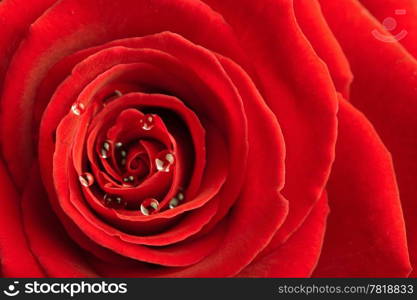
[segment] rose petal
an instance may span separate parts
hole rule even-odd
[[[39,180],[40,176],[37,166],[34,166],[23,195],[22,203],[24,223],[24,228],[28,234],[28,239],[31,248],[49,277],[98,277],[94,270],[89,267],[87,262],[83,259],[83,250],[76,246],[74,242],[70,240],[56,217],[50,208],[50,204]],[[25,270],[26,277],[29,274]],[[26,266],[22,269],[27,270]]]
[[[2,229],[0,232],[0,243],[1,271],[2,275],[6,277],[44,277],[44,271],[32,253],[27,240],[27,232],[25,232],[21,215],[20,198],[13,185],[1,160],[0,163],[0,180],[1,184],[0,195],[0,208],[2,212],[2,216],[0,219],[0,225]]]
[[[349,63],[342,50],[337,40],[331,31],[321,11],[319,3],[317,1],[305,0],[298,0],[294,2],[294,8],[298,23],[314,49],[320,57],[326,64],[332,76],[336,89],[347,99],[349,96],[350,85],[353,79],[352,73],[350,69]]]
[[[407,231],[407,235],[410,257],[413,267],[417,267],[417,195],[417,186],[415,182],[417,175],[417,142],[416,138],[417,120],[416,116],[417,104],[415,100],[417,96],[417,76],[417,61],[398,43],[387,43],[377,39],[371,32],[378,29],[380,33],[384,33],[384,28],[356,1],[338,1],[338,5],[331,1],[321,1],[323,12],[346,54],[350,62],[355,78],[351,91],[351,103],[365,114],[375,128],[383,142],[391,153],[398,183]],[[351,11],[349,15],[339,13],[343,11]],[[417,275],[414,270],[413,276]]]
[[[161,212],[157,215],[143,217],[137,212],[116,212],[108,209],[94,201],[89,201],[92,206],[106,219],[126,226],[127,224],[120,223],[120,218],[125,223],[129,220],[129,230],[138,231],[138,225],[150,229],[156,230],[160,226],[151,221],[160,219],[171,218],[185,211],[201,207],[209,200],[217,202],[219,199],[214,196],[224,182],[227,163],[223,149],[226,149],[222,143],[221,138],[209,131],[208,140],[208,159],[211,163],[205,170],[206,174],[203,180],[203,184],[196,198],[190,198],[190,201],[183,203],[174,210],[170,210]],[[207,217],[212,215],[207,215],[206,208],[203,215],[208,216],[195,223],[186,222],[187,225],[183,224],[174,230],[167,232],[172,239],[167,239],[168,235],[164,234],[146,237],[131,237],[105,226],[104,231],[112,235],[118,235],[123,240],[135,243],[143,243],[156,245],[172,243],[185,238],[190,234],[194,233],[205,224],[203,220],[208,221]],[[170,96],[156,95],[146,95],[131,93],[123,97],[118,103],[113,104],[117,106],[124,106],[129,107],[135,105],[154,105],[178,110],[185,109],[180,101]],[[78,202],[75,204],[83,215],[89,214],[89,208],[85,209],[83,201]],[[67,137],[69,136],[69,129],[74,126],[68,125],[65,130],[60,131]],[[88,217],[96,220],[90,222],[96,226],[103,222],[95,217]],[[191,219],[196,219],[200,212],[193,212]],[[137,197],[137,192],[132,188],[132,192]],[[58,171],[65,173],[64,169],[60,168]],[[184,115],[187,120],[192,116]],[[188,190],[185,195],[188,197]],[[115,218],[119,218],[119,223]],[[139,223],[144,223],[143,226]]]
[[[284,224],[271,243],[278,245],[286,240],[302,223],[322,193],[330,172],[334,156],[334,150],[336,139],[337,121],[336,116],[337,108],[336,93],[327,68],[314,52],[297,24],[293,9],[293,1],[264,0],[261,6],[257,1],[246,0],[240,1],[238,7],[233,0],[205,0],[212,8],[220,13],[235,31],[240,44],[251,60],[254,70],[247,70],[266,102],[280,122],[286,145],[286,173],[285,184],[282,194],[289,201],[291,208]]]
[[[326,221],[329,210],[328,206],[326,193],[324,193],[320,200],[315,206],[303,224],[285,243],[264,256],[259,257],[237,275],[240,277],[277,277],[281,278],[302,277],[310,277],[317,263],[320,256],[326,225]]]
[[[239,172],[242,173],[242,167],[243,169],[242,163],[241,165],[242,159],[239,155],[235,154],[239,152],[234,151],[233,153],[236,155],[236,158],[232,159],[235,161],[240,162],[240,163],[235,165],[239,167]],[[226,126],[227,129],[228,127],[228,131],[233,132],[236,137],[238,136],[236,129],[232,129],[230,126]],[[168,38],[173,39],[173,37],[167,36],[164,42],[166,45],[169,40],[168,39]],[[233,126],[233,128],[237,128],[234,124],[240,124],[237,122],[231,122],[231,123]],[[218,115],[213,118],[221,120],[221,115]],[[234,179],[234,183],[238,182],[235,177]],[[232,200],[235,198],[233,197],[228,197]],[[164,40],[155,40],[158,42],[162,41]],[[225,103],[230,103],[230,101],[225,101]],[[41,152],[44,147],[41,147]],[[220,90],[224,91],[224,88]],[[234,115],[234,119],[236,116],[237,115]],[[181,43],[184,43],[182,40]],[[148,43],[152,40],[146,42],[148,42]],[[230,109],[227,111],[231,111]],[[240,137],[238,138],[241,138],[241,134]],[[236,168],[235,168],[236,170],[238,169]]]
[[[408,275],[411,270],[409,259],[403,216],[391,157],[375,131],[363,115],[345,101],[341,99],[339,115],[339,136],[336,151],[336,160],[327,187],[330,210],[322,253],[317,267],[314,273],[314,277],[403,277]]]
[[[41,16],[30,28],[30,33],[22,43],[21,47],[15,52],[13,61],[9,67],[1,102],[3,109],[7,108],[8,114],[3,116],[0,120],[2,135],[5,139],[14,138],[16,143],[13,149],[7,143],[2,145],[5,158],[13,177],[18,184],[22,187],[26,174],[30,169],[33,156],[32,148],[32,114],[37,90],[46,74],[59,60],[75,51],[116,39],[134,36],[141,36],[167,30],[180,33],[184,36],[211,49],[218,50],[226,55],[232,54],[238,60],[242,56],[230,29],[226,24],[221,16],[199,1],[185,0],[172,1],[160,0],[150,3],[133,0],[127,0],[121,5],[115,2],[102,3],[100,0],[79,2],[78,0],[64,0],[58,2]],[[224,42],[218,44],[219,39]],[[19,5],[26,6],[24,2]]]
[[[10,60],[30,26],[44,11],[58,0],[39,0],[28,5],[15,0],[5,0],[0,2],[0,20],[2,27],[2,32],[0,36],[0,61],[2,62],[0,66],[0,87],[3,83],[4,77],[5,77]]]

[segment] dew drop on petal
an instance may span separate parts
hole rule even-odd
[[[104,205],[110,208],[117,209],[122,209],[127,207],[127,202],[123,201],[123,198],[119,196],[111,196],[107,194],[105,194],[103,198]]]
[[[103,199],[104,203],[106,206],[110,206],[112,201],[112,199],[108,194],[104,194]]]
[[[116,196],[115,201],[118,205],[122,205],[123,201],[121,197],[117,197]]]
[[[179,192],[177,196],[178,200],[182,201],[183,199],[184,201],[184,194],[180,192],[180,194]]]
[[[169,152],[161,152],[157,157],[155,160],[156,167],[158,171],[164,172],[168,172],[171,170],[171,166],[173,165],[175,161],[175,155]]]
[[[179,200],[178,199],[174,197],[174,198],[171,199],[169,203],[169,208],[172,209],[178,206],[179,202]]]
[[[151,114],[145,114],[141,120],[139,122],[140,126],[143,130],[147,131],[151,130],[154,127],[155,123],[154,125],[155,120],[153,115]]]
[[[107,159],[108,157],[108,153],[104,148],[102,149],[101,150],[100,155],[103,159]]]
[[[78,116],[79,116],[84,112],[85,108],[84,104],[80,103],[74,103],[71,107],[71,109],[72,113]]]
[[[172,153],[168,153],[165,155],[165,159],[171,164],[175,163],[174,162],[174,155]]]
[[[89,187],[94,184],[94,179],[93,175],[87,172],[85,172],[79,176],[79,180],[81,184],[85,187]]]
[[[103,141],[102,147],[100,151],[100,155],[103,159],[107,159],[109,156],[109,152],[111,148],[111,143],[109,141],[105,141],[104,143]]]
[[[143,201],[140,206],[140,210],[143,215],[147,216],[153,213],[159,208],[159,201],[153,198],[148,198]]]
[[[103,149],[107,150],[105,151],[110,151],[110,146],[111,148],[110,142],[106,141],[103,143]]]

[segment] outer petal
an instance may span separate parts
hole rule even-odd
[[[417,268],[417,186],[416,182],[417,174],[417,141],[416,137],[417,125],[416,113],[417,109],[417,61],[398,43],[388,43],[380,41],[372,34],[372,30],[377,30],[381,33],[388,33],[358,2],[347,0],[334,1],[330,0],[321,0],[322,9],[331,27],[342,46],[351,64],[355,79],[351,89],[351,101],[353,105],[361,110],[372,123],[382,140],[392,155],[399,188],[406,226],[410,257],[413,267]],[[417,275],[414,270],[413,276]],[[351,12],[348,14],[340,12]]]
[[[1,28],[0,43],[0,85],[1,87],[11,57],[16,50],[29,27],[41,14],[58,0],[41,0],[32,2],[29,6],[20,0],[5,0],[0,2],[0,24]]]
[[[326,227],[326,221],[329,209],[328,209],[326,192],[315,206],[301,227],[288,239],[286,243],[276,249],[266,256],[258,258],[238,274],[239,277],[309,277],[313,271],[318,261],[321,251],[322,244]]]
[[[410,268],[403,216],[393,168],[390,155],[365,117],[347,102],[342,99],[339,114],[339,137],[336,150],[336,159],[327,188],[331,212],[329,218],[322,254],[314,276],[319,277],[400,277],[409,275]]]
[[[296,21],[291,0],[276,1],[272,0],[259,1],[247,0],[240,1],[238,6],[234,0],[205,0],[210,6],[221,14],[234,30],[242,47],[252,60],[254,69],[250,74],[266,102],[279,121],[284,135],[286,150],[285,185],[281,193],[288,200],[291,208],[285,222],[272,242],[271,247],[275,247],[287,239],[302,223],[322,193],[329,174],[334,155],[337,121],[336,117],[337,105],[335,89],[327,68],[320,60],[309,44]]]
[[[314,49],[320,57],[326,64],[331,74],[337,90],[345,97],[347,98],[349,94],[350,85],[353,78],[350,68],[349,63],[336,39],[332,33],[325,19],[322,14],[319,3],[317,1],[305,0],[294,0],[294,7],[298,23]]]
[[[20,199],[1,161],[0,162],[0,209],[2,213],[0,220],[0,251],[2,275],[6,277],[42,277],[44,273],[29,249],[22,223],[20,204]]]
[[[76,246],[74,242],[70,240],[56,217],[53,213],[46,195],[41,185],[39,171],[36,165],[32,171],[25,189],[22,201],[22,205],[24,225],[30,247],[48,276],[55,277],[96,277],[95,272],[86,263],[83,258],[82,249]],[[20,269],[25,271],[25,277],[30,276],[27,272],[25,266]]]

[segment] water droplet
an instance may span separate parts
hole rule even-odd
[[[177,196],[178,200],[182,201],[184,198],[184,194],[180,192],[180,194],[179,192]]]
[[[154,126],[155,125],[154,122],[155,120],[153,115],[151,114],[145,114],[141,120],[139,121],[140,125],[143,130],[147,131],[151,130]]]
[[[111,147],[111,143],[109,141],[105,141],[105,143],[104,141],[102,147],[100,151],[100,155],[103,159],[107,159],[109,156],[108,152],[110,151]]]
[[[108,194],[104,194],[103,199],[105,205],[108,206],[111,204],[112,200],[112,199]]]
[[[175,163],[174,162],[174,155],[172,153],[168,153],[165,155],[165,159],[171,164]]]
[[[153,213],[159,208],[159,201],[153,198],[148,198],[141,203],[140,209],[142,214],[146,216],[147,216]]]
[[[127,156],[127,152],[123,150],[121,151],[120,152],[121,157],[126,157]]]
[[[114,92],[116,96],[121,97],[123,95],[121,91],[117,90],[114,91]]]
[[[130,182],[134,182],[134,176],[130,175],[132,176],[125,177],[123,178],[123,182],[127,183]]]
[[[158,171],[165,172],[169,172],[171,167],[174,163],[175,159],[174,154],[173,154],[169,152],[161,152],[155,160],[156,167]]]
[[[127,207],[127,203],[123,201],[123,198],[119,196],[111,196],[107,194],[105,194],[103,198],[104,204],[106,206],[110,208],[117,209],[122,209]]]
[[[87,172],[79,176],[79,180],[81,184],[85,187],[89,187],[94,183],[94,179],[93,175]]]
[[[110,151],[110,145],[111,147],[110,142],[106,141],[103,143],[103,149],[107,150],[105,151]]]
[[[174,198],[171,199],[169,203],[169,208],[172,209],[178,206],[179,202],[179,200],[178,199],[174,197]]]
[[[101,156],[103,159],[107,159],[108,157],[108,153],[104,148],[100,150],[102,151],[100,152]]]
[[[122,144],[124,143],[118,142],[115,144],[116,148],[120,148],[124,145]]]
[[[72,113],[78,116],[79,116],[84,112],[85,108],[84,104],[80,103],[74,103],[71,107],[71,109]]]

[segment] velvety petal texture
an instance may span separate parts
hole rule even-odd
[[[376,133],[364,116],[342,99],[339,114],[339,137],[336,151],[338,153],[327,188],[331,213],[328,220],[327,229],[321,258],[314,274],[318,277],[406,277],[411,270],[405,232],[405,228],[399,195],[390,154],[381,142]]]
[[[1,274],[6,277],[408,277],[416,264],[417,230],[416,182],[417,177],[415,105],[417,69],[415,41],[417,32],[417,8],[411,0],[392,1],[356,0],[241,0],[126,0],[115,2],[104,0],[45,0],[28,3],[22,0],[0,1],[0,167],[0,205],[2,212],[0,235]],[[382,19],[393,10],[398,19]]]
[[[415,115],[417,90],[415,88],[416,84],[417,61],[400,43],[408,44],[413,41],[417,28],[409,24],[403,29],[410,33],[402,39],[398,35],[401,31],[401,26],[391,33],[370,14],[368,10],[357,1],[342,1],[336,6],[330,1],[321,1],[324,14],[343,48],[350,62],[355,78],[351,88],[350,102],[365,114],[375,128],[390,153],[391,153],[406,225],[410,259],[414,268],[417,263],[417,204],[416,200],[417,190],[415,183],[417,176],[416,142],[415,135],[417,124],[417,120]],[[385,18],[394,17],[397,23],[403,25],[410,21],[416,4],[412,1],[396,1],[397,9],[406,10],[410,15],[387,13]],[[375,30],[380,33],[393,38],[386,43],[375,37]],[[349,18],[335,11],[350,10],[356,18],[354,22]],[[383,5],[386,9],[393,8],[392,0]],[[376,5],[371,1],[363,1],[371,9]],[[361,49],[357,47],[358,43],[366,46]],[[347,30],[347,23],[351,27]]]

